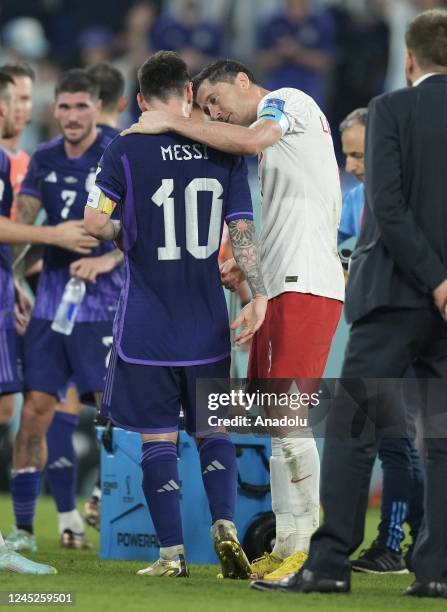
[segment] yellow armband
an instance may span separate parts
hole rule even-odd
[[[103,193],[99,188],[95,186],[90,192],[88,198],[86,205],[96,210],[109,216],[111,216],[116,206],[116,203]]]

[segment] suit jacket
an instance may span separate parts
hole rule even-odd
[[[417,86],[403,89],[377,97],[370,102],[366,136],[366,203],[361,232],[351,260],[345,307],[346,316],[349,322],[354,322],[380,307],[387,306],[405,308],[433,308],[432,290],[447,278],[447,75],[433,75]]]

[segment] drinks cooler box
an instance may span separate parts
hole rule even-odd
[[[142,473],[140,466],[141,442],[139,434],[116,428],[110,429],[98,428],[98,436],[101,446],[101,479],[102,493],[100,551],[100,559],[145,560],[149,561],[157,559],[159,545],[141,487]],[[250,559],[262,555],[265,550],[271,550],[275,535],[274,518],[271,509],[268,464],[271,452],[270,439],[266,436],[232,434],[231,438],[236,447],[238,471],[238,489],[235,521],[239,537]],[[202,479],[198,453],[194,439],[182,430],[179,434],[178,448],[181,489],[181,506],[186,557],[190,563],[209,564],[218,563],[210,537],[211,518]]]

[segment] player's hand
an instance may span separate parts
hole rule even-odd
[[[220,267],[221,281],[224,287],[232,291],[236,291],[241,283],[246,279],[242,271],[239,267],[234,258],[226,260]]]
[[[86,255],[91,253],[92,249],[100,243],[87,233],[84,227],[84,223],[81,219],[76,221],[70,221],[59,224],[52,228],[52,232],[51,241],[54,245],[77,253]]]
[[[433,294],[433,298],[436,306],[441,315],[446,322],[447,320],[447,278],[436,288],[434,289]]]
[[[79,259],[70,265],[70,272],[71,276],[90,283],[96,284],[98,275],[111,272],[116,267],[117,263],[115,258],[108,254],[104,254],[104,255],[97,257]]]
[[[15,284],[16,293],[15,314],[16,326],[16,330],[19,335],[24,335],[26,331],[31,315],[32,309],[33,308],[32,304],[27,296],[17,283]]]
[[[136,133],[145,134],[158,134],[167,132],[171,130],[170,123],[171,115],[165,111],[158,110],[156,111],[146,111],[141,114],[137,123],[135,123],[128,128],[122,131],[121,134],[123,136]]]
[[[258,329],[259,329],[264,321],[267,308],[268,300],[266,296],[256,296],[252,301],[243,308],[239,316],[235,319],[231,325],[231,329],[236,329],[241,326],[244,327],[242,331],[235,339],[237,345],[239,346],[250,340]]]

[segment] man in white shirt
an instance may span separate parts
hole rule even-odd
[[[212,122],[197,121],[160,111],[145,113],[129,132],[157,133],[172,131],[229,153],[259,156],[259,170],[262,201],[261,262],[269,303],[264,325],[254,338],[251,348],[248,379],[318,379],[323,375],[332,340],[340,317],[344,295],[344,278],[337,250],[337,232],[341,208],[341,196],[338,170],[328,121],[314,100],[300,90],[287,88],[269,92],[257,84],[251,71],[237,61],[219,60],[203,70],[194,82],[196,100]],[[313,437],[295,428],[272,438],[272,456],[270,462],[272,505],[276,518],[276,543],[273,551],[252,564],[253,576],[276,580],[300,568],[307,556],[310,538],[319,523],[319,457]],[[233,259],[221,267],[224,285],[235,290],[244,277]]]

